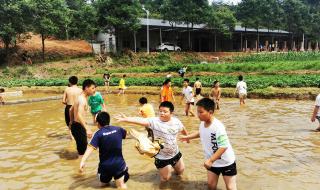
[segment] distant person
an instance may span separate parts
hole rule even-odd
[[[95,120],[95,119],[98,113],[102,111],[106,111],[106,106],[103,98],[100,92],[95,91],[95,93],[93,95],[89,96],[88,101],[88,103],[90,107],[90,111],[93,117],[93,123],[97,122]]]
[[[198,94],[201,94],[202,84],[199,78],[197,77],[195,82],[194,85],[194,90],[196,94],[198,91]]]
[[[97,115],[98,131],[94,135],[90,142],[88,147],[81,161],[80,166],[80,171],[82,172],[84,171],[85,163],[90,155],[94,150],[99,149],[99,161],[98,170],[97,174],[99,179],[102,184],[108,184],[113,178],[115,181],[116,187],[120,189],[126,189],[127,187],[125,183],[128,181],[129,177],[128,168],[122,154],[122,140],[126,138],[127,133],[125,129],[118,127],[109,125],[110,123],[110,115],[106,112],[101,112]]]
[[[82,92],[73,105],[70,110],[71,122],[72,122],[71,127],[71,131],[74,138],[76,142],[78,153],[81,157],[85,152],[87,148],[87,138],[91,138],[92,136],[92,132],[90,128],[85,120],[85,114],[87,110],[88,112],[88,103],[87,98],[95,93],[95,90],[96,86],[95,82],[90,79],[87,79],[83,81],[82,87],[83,91]]]
[[[161,102],[167,101],[171,102],[175,102],[174,94],[171,86],[171,81],[170,79],[166,79],[164,83],[163,84],[161,91]]]
[[[193,108],[194,104],[194,96],[192,87],[189,86],[189,79],[184,79],[182,91],[182,97],[185,101],[185,115],[188,116],[190,112],[191,116],[194,116]]]
[[[110,84],[111,76],[109,73],[105,73],[103,76],[104,82],[105,88],[106,86],[106,90],[108,93]]]
[[[171,102],[165,101],[160,104],[159,109],[160,117],[156,117],[145,119],[134,117],[126,117],[124,114],[115,118],[120,122],[125,122],[135,124],[146,127],[150,128],[153,132],[155,139],[162,139],[164,142],[164,147],[160,151],[155,157],[155,165],[159,172],[160,178],[162,182],[167,181],[171,178],[172,172],[173,170],[177,175],[181,175],[184,171],[185,166],[183,161],[181,152],[179,150],[177,142],[177,136],[180,131],[183,135],[187,135],[187,131],[179,119],[173,117],[174,106]]]
[[[139,101],[141,108],[139,110],[139,115],[140,115],[144,118],[150,118],[155,117],[155,112],[153,107],[150,103],[149,105],[147,98],[143,97],[142,96],[139,100]],[[146,128],[146,129],[148,133],[148,138],[151,138],[152,142],[154,141],[154,138],[152,130],[148,128]]]
[[[213,86],[211,90],[210,97],[215,103],[215,107],[216,105],[215,109],[219,110],[220,108],[220,104],[221,92],[220,85],[219,81],[215,80],[217,81],[214,81]]]
[[[126,75],[123,75],[119,82],[119,93],[117,94],[124,94],[125,92],[126,86],[125,85],[125,81]]]
[[[317,127],[316,131],[320,132],[320,94],[318,94],[318,96],[316,98],[315,104],[313,112],[311,119],[312,122],[315,122],[316,118],[318,120],[319,124],[318,129]],[[319,87],[320,89],[320,85],[319,83]]]
[[[78,81],[78,78],[75,76],[71,76],[69,79],[69,83],[67,88],[65,90],[63,96],[62,102],[65,106],[65,113],[64,111],[65,117],[65,121],[67,128],[68,126],[70,136],[72,140],[72,137],[70,127],[71,126],[70,119],[70,109],[74,104],[80,95],[82,91],[77,85]]]
[[[220,174],[222,174],[227,190],[237,190],[236,181],[237,169],[235,160],[235,155],[229,140],[224,126],[219,120],[214,117],[214,107],[215,109],[214,101],[208,98],[203,98],[196,104],[197,108],[198,116],[201,122],[199,127],[199,131],[189,135],[180,137],[180,140],[187,141],[201,137],[200,138],[204,153],[205,157],[204,167],[207,171],[207,177],[208,189],[213,190],[217,188],[218,181]]]
[[[187,70],[187,67],[186,66],[184,67],[180,69],[179,68],[178,74],[181,75],[179,76],[183,78]]]
[[[0,104],[4,105],[5,104],[4,100],[3,95],[5,91],[5,89],[4,88],[0,88]]]
[[[30,57],[29,56],[27,51],[24,51],[22,55],[22,59],[24,64],[32,65],[32,61]]]
[[[247,96],[247,86],[246,82],[243,81],[243,77],[241,74],[238,78],[239,80],[236,86],[235,94],[236,93],[237,93],[239,97],[240,103],[240,105],[244,105],[245,104],[245,100]]]

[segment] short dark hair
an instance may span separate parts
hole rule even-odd
[[[170,79],[166,79],[164,82],[164,85],[166,85],[170,82],[172,81]]]
[[[82,85],[82,89],[85,90],[85,88],[89,87],[93,85],[97,86],[96,85],[96,84],[93,80],[89,79],[85,79],[87,80],[84,80]]]
[[[185,78],[187,79],[184,79],[184,83],[185,82],[189,83],[190,82],[189,79]]]
[[[200,100],[199,100],[196,105],[196,106],[203,107],[206,111],[210,112],[208,111],[213,111],[214,113],[215,105],[214,101],[208,98],[204,98]]]
[[[101,112],[97,114],[96,120],[99,124],[101,126],[105,126],[110,124],[110,115],[106,112]]]
[[[72,85],[76,85],[78,82],[78,78],[75,76],[71,76],[69,79],[69,83]]]
[[[196,80],[199,80],[199,77],[197,77]]]
[[[124,78],[127,76],[124,74],[123,77]]]
[[[214,80],[213,86],[215,86],[219,81],[217,79],[215,82]]]
[[[0,88],[0,93],[6,92],[5,91],[5,89],[4,88]]]
[[[161,103],[160,104],[159,108],[162,107],[170,108],[169,109],[171,113],[174,111],[174,106],[171,102],[167,101],[165,101]]]
[[[148,102],[147,98],[143,97],[142,96],[139,100],[139,103],[142,104],[147,104]]]
[[[242,81],[243,80],[243,76],[241,75],[238,76],[239,81]]]

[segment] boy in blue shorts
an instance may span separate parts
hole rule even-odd
[[[102,184],[106,184],[110,182],[114,178],[117,188],[123,189],[127,189],[125,182],[127,182],[129,178],[128,168],[124,160],[122,153],[122,139],[125,139],[127,132],[123,128],[109,125],[110,121],[110,115],[106,112],[101,112],[97,114],[96,121],[97,121],[99,130],[95,133],[83,157],[80,164],[80,171],[83,172],[85,165],[87,159],[94,150],[99,149],[99,157],[100,161],[98,169],[98,176]]]
[[[236,180],[237,170],[235,160],[235,155],[231,145],[228,138],[224,125],[220,121],[214,117],[214,111],[215,105],[214,101],[208,98],[203,98],[196,103],[198,116],[201,122],[199,127],[199,131],[189,135],[185,136],[181,136],[180,140],[184,141],[188,141],[192,139],[195,139],[200,137],[204,152],[206,161],[204,162],[204,166],[207,170],[208,184],[208,188],[211,190],[216,190],[218,182],[219,176],[222,173],[227,190],[236,190]]]

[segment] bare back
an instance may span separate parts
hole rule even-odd
[[[88,109],[88,106],[87,99],[84,94],[80,94],[76,100],[73,106],[73,111],[74,121],[81,123],[79,116],[83,118],[85,117],[85,114]]]
[[[220,88],[212,88],[210,95],[211,97],[215,99],[219,99],[220,97]]]
[[[64,94],[65,92],[64,97],[64,102],[68,105],[74,105],[75,102],[81,93],[82,91],[79,87],[75,86],[71,86],[73,87],[68,87],[66,88]]]

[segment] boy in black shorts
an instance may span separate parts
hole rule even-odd
[[[82,173],[85,166],[85,162],[90,155],[93,151],[99,148],[99,155],[100,161],[98,169],[98,176],[102,184],[108,183],[114,178],[117,188],[123,189],[127,189],[125,182],[127,182],[129,178],[128,167],[127,167],[122,154],[122,139],[125,139],[127,132],[122,128],[114,126],[109,125],[110,121],[110,115],[106,112],[101,112],[97,114],[96,121],[97,121],[99,130],[95,133],[81,161],[80,166],[80,170]]]

